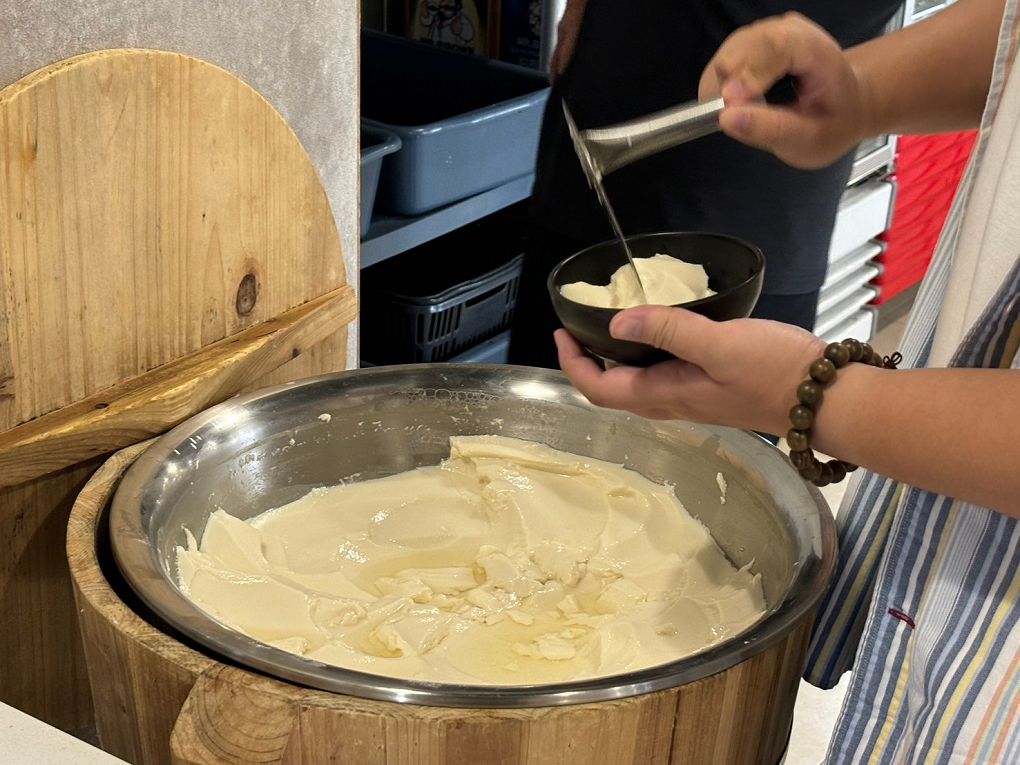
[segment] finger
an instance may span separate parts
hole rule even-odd
[[[688,392],[695,391],[707,381],[711,383],[705,372],[695,365],[674,358],[646,368],[618,366],[605,371],[597,370],[593,375],[577,374],[575,368],[566,373],[574,386],[594,404],[601,407],[630,411],[640,416],[656,419],[689,419],[691,410],[687,404]]]
[[[581,345],[564,329],[559,329],[554,332],[554,339],[557,349],[560,367],[572,382],[576,380],[588,385],[593,385],[602,372],[594,360],[585,353]]]
[[[631,399],[630,392],[632,384],[626,379],[643,370],[623,366],[604,371],[586,354],[574,338],[562,328],[554,333],[561,368],[573,385],[595,405],[613,408],[626,408]]]
[[[726,135],[748,145],[771,152],[793,166],[805,169],[811,169],[823,166],[832,161],[827,152],[828,147],[820,144],[818,138],[819,127],[817,119],[799,113],[790,108],[758,105],[725,107],[719,117],[720,128]]]
[[[642,306],[620,312],[610,324],[610,332],[615,338],[644,343],[665,350],[678,358],[703,367],[712,364],[716,355],[718,323],[685,309],[660,306]]]
[[[786,73],[791,59],[783,53],[787,41],[786,22],[768,19],[737,30],[727,38],[707,65],[702,77],[706,87],[706,96],[721,95],[730,103],[742,103],[760,96]]]
[[[566,329],[556,329],[553,334],[554,341],[556,345],[559,357],[561,361],[568,360],[572,360],[578,357],[587,358],[584,353],[582,347]]]
[[[703,72],[700,79],[698,89],[698,97],[699,101],[706,101],[717,98],[721,95],[722,81],[719,70],[710,64]]]
[[[795,12],[780,17],[763,20],[736,31],[726,40],[709,63],[703,76],[706,86],[713,82],[718,83],[718,92],[730,103],[739,104],[760,99],[772,85],[786,75],[798,76],[811,74],[828,56],[839,55],[839,46],[822,28]]]
[[[561,368],[573,385],[595,405],[603,407],[641,412],[654,405],[641,390],[647,383],[649,369],[626,366],[617,366],[607,370],[601,369],[595,361],[586,354],[580,345],[567,331],[561,329],[554,333]]]
[[[594,404],[601,407],[626,410],[650,419],[691,419],[692,410],[685,401],[689,393],[696,395],[707,384],[715,385],[699,366],[677,359],[663,362],[644,369],[622,366],[604,371],[591,359],[585,355],[580,345],[564,330],[558,330],[555,335],[561,367],[574,386]]]

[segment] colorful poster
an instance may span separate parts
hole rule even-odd
[[[490,55],[489,37],[490,19],[488,4],[482,0],[410,0],[409,9],[408,38],[461,52],[482,55]]]

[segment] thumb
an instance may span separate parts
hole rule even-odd
[[[622,311],[610,323],[610,333],[614,338],[643,343],[664,350],[681,359],[703,366],[710,361],[716,344],[715,338],[719,324],[703,316],[681,308],[661,306],[642,306]]]
[[[826,153],[826,147],[818,146],[818,132],[817,119],[800,114],[790,108],[748,104],[726,108],[720,113],[719,126],[725,134],[745,144],[768,151],[793,166],[808,169],[824,166],[832,161]]]
[[[790,143],[803,139],[807,120],[788,108],[746,103],[741,105],[728,106],[720,114],[720,127],[727,135],[756,147],[774,152]]]

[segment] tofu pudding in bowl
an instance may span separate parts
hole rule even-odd
[[[673,232],[626,237],[646,293],[643,297],[618,240],[612,240],[594,245],[571,256],[555,267],[548,277],[548,290],[556,313],[564,327],[594,355],[608,361],[645,367],[671,357],[665,352],[641,343],[614,339],[609,332],[609,323],[620,310],[644,303],[679,306],[719,321],[749,316],[760,294],[764,277],[764,257],[759,249],[736,238],[713,233]]]
[[[710,297],[717,293],[708,287],[708,277],[702,265],[683,261],[663,253],[658,253],[649,257],[635,259],[633,267],[628,263],[620,266],[612,275],[608,285],[594,285],[584,281],[562,284],[559,288],[560,294],[565,298],[579,304],[597,307],[620,309],[647,304],[656,305],[679,305]]]
[[[539,707],[600,702],[679,686],[729,669],[802,634],[831,575],[836,550],[832,516],[819,494],[800,480],[781,453],[749,433],[684,423],[658,423],[593,407],[558,372],[503,366],[433,364],[378,368],[321,377],[241,396],[207,410],[163,436],[127,470],[111,502],[109,530],[117,568],[158,622],[220,657],[305,686],[370,699],[452,707]]]

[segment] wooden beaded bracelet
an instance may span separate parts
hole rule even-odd
[[[841,481],[850,472],[856,470],[857,466],[837,459],[824,463],[817,459],[810,447],[810,437],[817,410],[823,400],[823,390],[835,380],[837,371],[852,361],[894,370],[903,358],[898,352],[883,358],[868,344],[851,338],[838,343],[830,343],[826,348],[823,356],[812,363],[809,369],[809,378],[800,383],[796,392],[799,403],[790,410],[789,416],[792,427],[787,434],[791,461],[802,477],[820,487]]]

